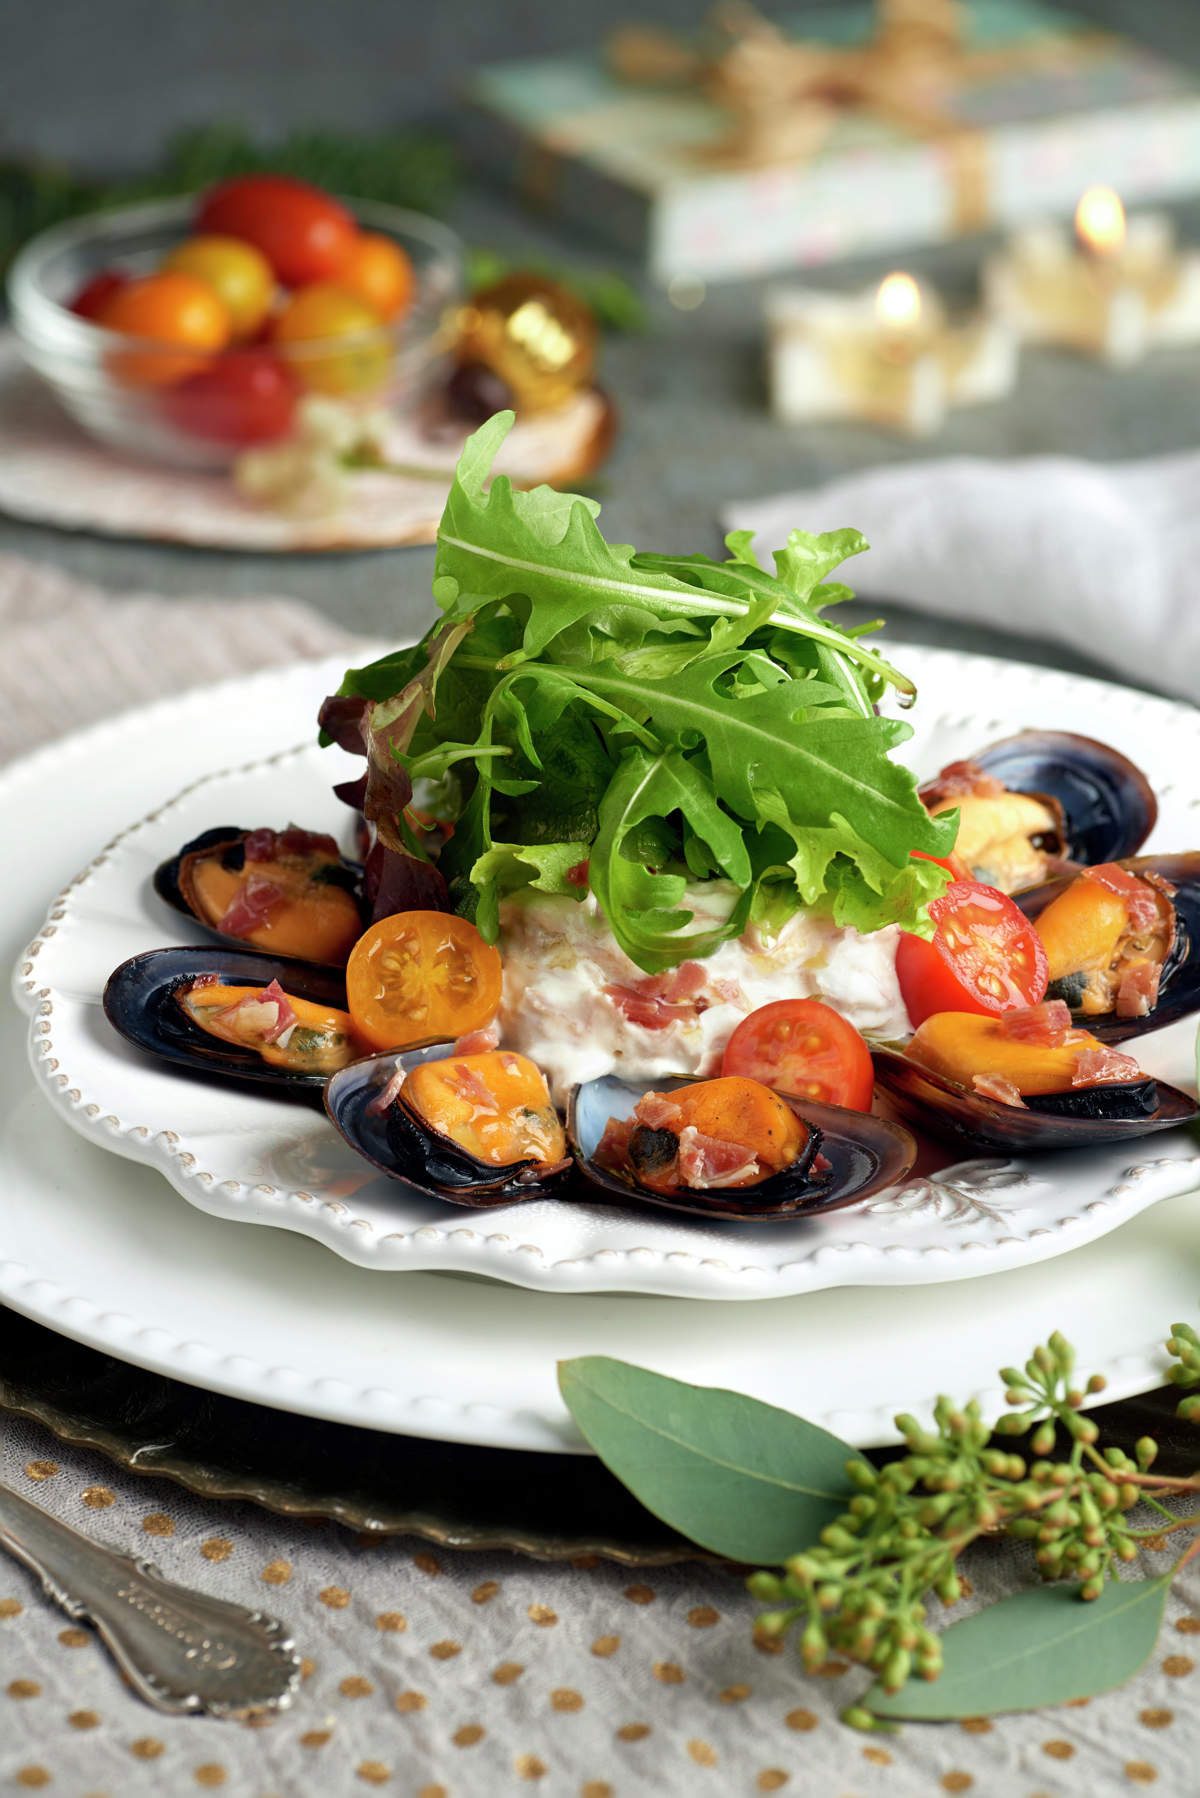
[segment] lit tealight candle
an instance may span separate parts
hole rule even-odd
[[[773,410],[785,423],[837,417],[857,417],[914,436],[928,436],[939,428],[949,407],[999,397],[1011,390],[1015,376],[1016,338],[1006,328],[985,320],[955,327],[948,324],[939,297],[902,271],[889,274],[877,288],[851,296],[835,296],[796,287],[771,289],[767,298],[768,370]]]
[[[1127,219],[1121,199],[1111,187],[1097,185],[1087,189],[1076,207],[1073,238],[1059,227],[1043,223],[1024,229],[984,269],[984,289],[990,304],[1026,341],[1061,345],[1095,355],[1115,366],[1137,362],[1152,344],[1200,340],[1200,258],[1177,252],[1172,225],[1164,214],[1146,213]]]

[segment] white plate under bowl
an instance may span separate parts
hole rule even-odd
[[[40,934],[17,963],[14,990],[30,1016],[29,1051],[44,1094],[70,1125],[103,1147],[158,1169],[187,1201],[212,1215],[299,1231],[359,1265],[387,1271],[454,1270],[556,1292],[635,1291],[682,1297],[760,1300],[842,1286],[922,1284],[992,1274],[1075,1250],[1159,1201],[1200,1185],[1200,1144],[1186,1129],[1128,1144],[1007,1161],[992,1155],[965,1162],[936,1146],[922,1176],[852,1208],[779,1225],[713,1221],[641,1208],[548,1199],[475,1213],[440,1203],[369,1170],[320,1114],[285,1101],[191,1080],[119,1039],[99,1007],[106,978],[124,959],[155,946],[212,940],[164,904],[151,888],[152,870],[184,842],[210,826],[300,823],[346,836],[349,816],[330,788],[357,771],[353,757],[317,747],[310,742],[197,780],[112,841],[54,902]],[[1182,850],[1200,835],[1200,713],[1139,694],[1021,665],[901,647],[893,652],[922,688],[912,760],[924,773],[1026,724],[1098,729],[1145,767],[1161,797],[1158,845]],[[1194,1084],[1194,1023],[1186,1021],[1145,1038],[1138,1050],[1148,1071],[1181,1087]],[[313,713],[279,689],[268,702],[280,738],[288,742],[311,732]],[[257,704],[252,680],[212,698],[227,716],[229,751],[240,748],[239,721]],[[964,693],[987,693],[989,716],[965,716],[957,702]]]
[[[577,1450],[583,1447],[555,1390],[556,1359],[600,1351],[691,1380],[737,1388],[809,1416],[861,1446],[894,1440],[893,1412],[927,1413],[938,1391],[979,1397],[990,1415],[1004,1406],[995,1370],[1059,1327],[1078,1345],[1081,1367],[1106,1374],[1112,1398],[1160,1384],[1167,1361],[1160,1344],[1170,1323],[1200,1310],[1200,1199],[1188,1196],[1158,1207],[1062,1261],[961,1284],[773,1300],[754,1307],[631,1296],[532,1293],[510,1286],[417,1272],[402,1282],[375,1277],[289,1232],[244,1230],[179,1203],[155,1171],[117,1159],[59,1123],[23,1066],[24,1019],[0,1008],[0,1044],[10,1081],[0,1120],[0,1302],[103,1351],[186,1382],[303,1414],[425,1436],[512,1447]],[[308,718],[340,668],[308,665],[165,703],[97,727],[12,766],[0,778],[0,950],[13,957],[42,914],[45,894],[64,885],[81,856],[194,773],[226,761],[231,731],[244,756],[266,753],[277,739],[275,712]]]

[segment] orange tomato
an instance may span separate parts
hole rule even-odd
[[[430,1041],[453,1039],[485,1026],[494,1018],[501,997],[502,975],[500,955],[469,922],[453,914],[411,910],[382,919],[367,930],[353,949],[346,968],[347,1000],[358,1036],[377,1050],[396,1050]]]
[[[391,368],[391,346],[380,316],[359,297],[336,284],[324,282],[302,288],[295,293],[276,320],[273,337],[301,384],[313,392],[335,395],[361,394],[384,385]],[[314,346],[328,342],[330,349],[317,351]],[[332,347],[344,338],[344,348]]]
[[[411,302],[415,286],[415,277],[411,261],[403,249],[383,233],[359,232],[337,267],[334,278],[339,286],[363,300],[384,320],[390,320],[405,310]]]
[[[162,345],[178,346],[174,353],[165,349],[112,352],[106,363],[116,379],[132,386],[160,386],[180,381],[204,366],[211,354],[221,351],[229,341],[231,325],[227,307],[210,285],[190,274],[169,271],[133,280],[114,290],[101,309],[97,322],[108,330]]]
[[[189,238],[172,250],[163,263],[163,269],[192,275],[211,286],[229,310],[232,334],[238,338],[252,337],[259,329],[269,314],[275,289],[274,274],[265,256],[252,245],[233,237],[207,235]]]

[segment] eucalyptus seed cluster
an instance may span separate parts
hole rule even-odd
[[[1170,1381],[1185,1391],[1200,1384],[1200,1337],[1190,1325],[1176,1322],[1172,1327],[1166,1346],[1169,1352],[1178,1359],[1167,1375]],[[1186,1421],[1194,1423],[1200,1422],[1200,1395],[1183,1398],[1178,1407],[1178,1415]]]

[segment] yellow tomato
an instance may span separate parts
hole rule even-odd
[[[115,378],[134,387],[167,385],[183,380],[206,365],[210,354],[224,350],[230,335],[229,310],[211,286],[192,275],[170,271],[127,282],[113,292],[103,306],[97,321],[107,330],[165,345],[180,346],[175,352],[145,350],[112,352],[106,361]]]
[[[380,233],[359,232],[336,269],[335,279],[338,285],[367,303],[383,320],[390,320],[402,313],[412,301],[415,285],[412,263],[403,249],[390,238]]]
[[[383,385],[391,371],[392,355],[388,334],[378,314],[356,295],[334,283],[316,283],[297,290],[279,316],[274,328],[274,339],[301,383],[313,392],[334,395],[364,394]]]
[[[267,319],[276,287],[272,270],[264,255],[252,245],[233,237],[213,235],[199,235],[188,239],[176,247],[165,259],[163,269],[189,274],[207,283],[224,303],[229,312],[233,336],[239,338],[252,337]]]

